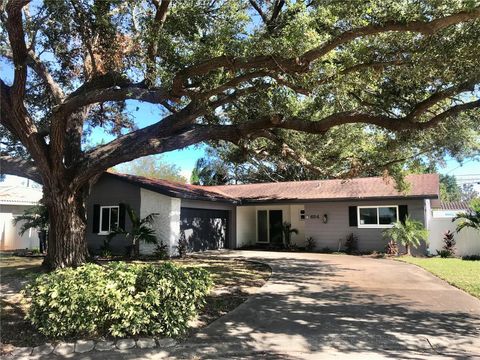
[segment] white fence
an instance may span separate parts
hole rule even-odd
[[[429,252],[433,255],[437,254],[436,250],[441,250],[443,246],[443,234],[448,230],[455,232],[456,250],[455,254],[458,256],[471,255],[480,255],[480,231],[470,228],[465,228],[457,234],[456,227],[458,225],[458,221],[452,223],[452,217],[436,217],[434,211],[434,216],[430,218],[429,225]]]

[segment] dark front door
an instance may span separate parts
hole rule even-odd
[[[269,213],[270,236],[270,243],[275,244],[282,244],[283,242],[282,225],[283,220],[282,215],[282,211],[280,210],[270,210]]]
[[[181,208],[181,225],[180,229],[188,242],[190,252],[191,251],[199,251],[226,248],[228,239],[229,211],[223,210],[200,209],[192,208]]]

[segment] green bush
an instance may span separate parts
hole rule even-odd
[[[88,264],[75,269],[69,268],[42,275],[26,287],[25,293],[29,307],[27,318],[44,335],[52,337],[87,335],[103,335],[122,336],[142,334],[149,335],[175,336],[183,333],[187,328],[188,321],[195,315],[204,302],[205,297],[212,284],[210,275],[205,269],[180,267],[169,262],[157,265],[126,264],[121,261],[103,266]]]

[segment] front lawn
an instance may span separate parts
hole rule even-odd
[[[404,256],[399,258],[399,260],[409,263],[417,265],[423,268],[454,286],[459,288],[480,299],[480,261],[469,261],[456,258],[423,258]]]
[[[191,321],[189,329],[184,336],[190,335],[236,307],[246,300],[250,294],[254,292],[267,281],[271,271],[266,265],[249,262],[242,260],[200,255],[198,256],[190,256],[185,259],[176,259],[172,260],[175,264],[190,267],[202,267],[210,272],[214,285],[212,290],[206,299],[206,303],[196,320]],[[1,297],[1,310],[0,322],[1,326],[0,353],[4,354],[9,352],[11,345],[20,346],[35,346],[55,339],[47,339],[36,331],[24,318],[26,309],[21,302],[22,297],[19,292],[27,280],[32,279],[40,272],[41,259],[35,258],[16,257],[9,255],[2,255],[0,259],[1,285],[2,290]],[[164,261],[147,261],[151,264],[161,263]]]

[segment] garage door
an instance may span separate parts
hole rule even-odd
[[[228,237],[229,215],[229,211],[223,210],[200,209],[194,208],[187,208],[181,207],[181,230],[188,242],[190,251],[198,251],[220,249],[228,247]]]

